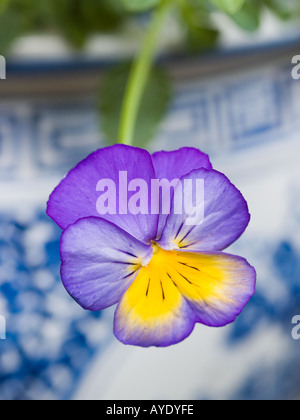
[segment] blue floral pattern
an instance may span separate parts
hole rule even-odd
[[[26,204],[20,209],[15,200],[10,201],[25,184],[34,197],[37,184],[49,193],[64,173],[89,153],[105,143],[100,135],[94,103],[88,99],[80,98],[77,105],[59,101],[51,105],[36,101],[8,103],[1,101],[0,109],[0,314],[7,318],[7,338],[0,341],[0,399],[68,399],[73,396],[81,377],[96,354],[108,346],[112,338],[111,325],[104,320],[102,314],[85,312],[66,294],[59,277],[59,230],[45,215],[45,194],[36,193],[39,204]],[[179,86],[169,113],[156,139],[151,145],[152,150],[175,149],[187,144],[211,153],[230,151],[235,152],[269,142],[285,142],[288,136],[300,136],[298,88],[290,73],[290,67],[278,65],[271,74],[263,68],[241,75],[214,79],[209,82],[195,82]],[[259,270],[258,290],[245,312],[229,329],[224,347],[231,349],[255,335],[263,324],[277,326],[290,347],[289,357],[282,356],[281,364],[276,367],[261,364],[247,373],[237,392],[232,392],[232,398],[246,399],[269,398],[295,398],[300,388],[299,371],[299,343],[291,338],[291,318],[300,312],[300,250],[294,236],[285,232],[283,226],[281,237],[271,244],[268,240],[246,244],[247,249],[255,249],[252,263],[260,261],[265,270]],[[274,277],[278,286],[278,295],[283,287],[285,291],[276,302],[259,285],[273,281]],[[300,229],[300,216],[292,212],[296,224],[295,233]],[[287,208],[294,208],[293,201],[285,204]],[[209,399],[210,394],[200,396]],[[2,191],[9,195],[3,197]]]

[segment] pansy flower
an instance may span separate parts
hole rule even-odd
[[[151,156],[147,151],[124,145],[117,145],[96,151],[71,170],[50,196],[47,213],[63,230],[60,246],[62,264],[61,275],[64,286],[71,296],[86,310],[99,311],[117,304],[114,322],[114,334],[123,344],[164,347],[180,342],[190,335],[196,323],[214,327],[221,327],[233,322],[254,294],[256,278],[255,271],[244,258],[221,252],[241,236],[250,220],[247,203],[240,192],[224,175],[214,170],[207,155],[194,148],[185,148],[171,152],[158,152]],[[204,187],[203,199],[197,204],[204,210],[204,217],[199,224],[186,223],[190,215],[186,209],[180,213],[176,209],[183,208],[182,201],[189,199],[195,204],[196,180],[202,180]],[[159,198],[153,207],[152,193],[153,180],[173,181],[168,213]],[[108,212],[100,215],[97,206],[99,197],[105,198]],[[147,196],[143,207],[138,198],[142,184],[148,186]],[[189,182],[194,186],[183,193],[177,193],[182,185]],[[98,183],[110,179],[112,188],[101,188]],[[130,203],[137,211],[127,212]],[[127,186],[119,175],[126,174]],[[191,205],[191,212],[195,210]]]

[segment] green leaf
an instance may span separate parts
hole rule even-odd
[[[226,12],[230,14],[234,14],[238,12],[243,6],[245,2],[245,0],[212,0],[213,3]]]
[[[262,5],[260,0],[247,0],[242,9],[236,14],[231,16],[235,23],[243,29],[252,32],[256,31],[259,28],[261,20],[261,7]]]
[[[144,148],[155,135],[168,107],[171,96],[171,88],[169,79],[163,71],[155,68],[151,72],[141,103],[138,115],[133,144],[135,146]],[[100,108],[102,124],[102,129],[110,144],[114,144],[119,141],[118,137],[122,103],[131,67],[131,64],[126,63],[117,67],[110,71],[103,82],[102,88],[100,94]]]
[[[122,22],[125,15],[121,4],[119,0],[92,0],[88,1],[84,0],[39,0],[38,4],[43,3],[43,9],[40,8],[40,15],[44,17],[45,26],[52,30],[61,33],[66,40],[75,48],[83,48],[90,35],[115,30]]]
[[[219,38],[219,32],[213,25],[211,21],[210,16],[203,3],[201,4],[197,2],[189,0],[180,2],[180,7],[178,11],[184,28],[186,32],[186,39],[189,49],[193,52],[197,52],[209,49],[215,46]]]
[[[4,11],[8,4],[8,0],[0,0],[0,13],[2,13]]]
[[[10,8],[6,8],[0,15],[0,54],[2,55],[7,53],[10,47],[13,42],[18,36],[22,35],[22,18],[15,10]]]
[[[122,0],[125,9],[131,12],[136,12],[145,11],[156,6],[160,3],[161,0]]]
[[[188,45],[192,52],[197,52],[207,50],[215,47],[219,39],[219,32],[215,29],[207,27],[190,27],[188,32],[187,39]]]
[[[282,2],[282,0],[264,0],[264,2],[269,9],[277,16],[281,19],[284,20],[288,20],[292,18],[296,15],[297,9],[297,0],[292,1],[288,1]],[[298,13],[299,11],[299,3],[298,5]]]

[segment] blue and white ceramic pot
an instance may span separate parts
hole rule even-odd
[[[300,83],[291,78],[290,60],[293,53],[289,47],[256,52],[214,55],[200,59],[165,60],[164,64],[174,79],[175,96],[165,121],[149,147],[151,151],[176,149],[182,146],[195,146],[209,153],[215,168],[225,173],[244,194],[249,204],[252,220],[246,234],[230,251],[245,256],[258,272],[257,294],[234,324],[223,329],[211,329],[198,325],[191,337],[180,344],[166,349],[144,349],[124,346],[114,338],[112,330],[112,310],[101,313],[84,312],[68,295],[60,282],[59,230],[44,212],[49,194],[68,170],[91,152],[105,144],[97,116],[95,92],[103,64],[86,62],[38,66],[9,66],[6,81],[0,85],[0,313],[6,319],[6,339],[0,340],[0,399],[279,399],[298,398],[300,394],[300,345],[292,320],[300,311],[300,193],[299,140],[300,134],[299,103]]]

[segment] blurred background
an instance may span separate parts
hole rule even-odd
[[[158,66],[151,78],[151,88],[145,94],[139,122],[137,144],[151,151],[176,149],[183,146],[194,146],[210,154],[214,167],[227,175],[243,193],[249,204],[252,220],[247,232],[229,251],[244,256],[257,269],[258,282],[256,295],[235,323],[223,329],[210,329],[199,324],[190,338],[182,343],[166,349],[144,349],[124,346],[115,339],[112,332],[113,310],[97,313],[85,312],[68,296],[60,281],[59,241],[61,232],[45,213],[48,196],[67,171],[94,150],[116,141],[120,102],[128,70],[128,62],[139,48],[139,40],[149,21],[149,13],[127,13],[120,0],[38,0],[1,0],[0,5],[0,52],[7,60],[6,80],[0,80],[0,315],[6,319],[6,339],[0,339],[0,400],[98,399],[298,399],[300,395],[300,340],[292,339],[293,317],[300,314],[300,170],[299,163],[300,141],[300,81],[292,78],[292,57],[300,54],[299,1],[247,0],[240,11],[231,16],[204,0],[183,0],[166,22],[159,51]]]

